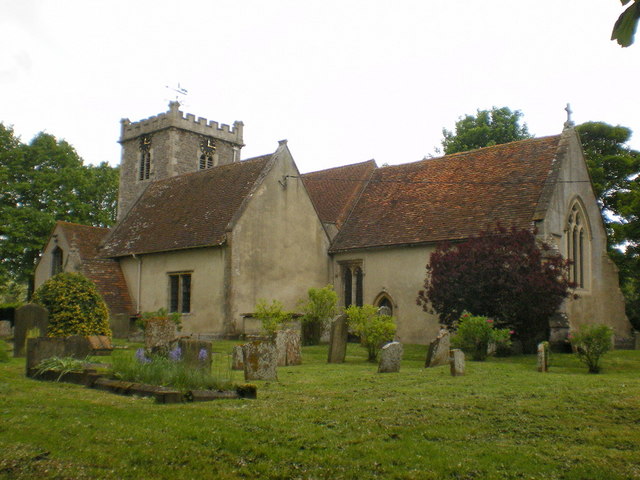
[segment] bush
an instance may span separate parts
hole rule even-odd
[[[488,348],[491,343],[496,343],[496,351],[510,348],[511,344],[510,336],[511,332],[507,329],[494,329],[493,320],[483,316],[474,316],[467,312],[464,312],[458,321],[455,335],[452,339],[452,344],[456,347],[461,349],[471,355],[472,360],[481,361],[486,359],[488,355]]]
[[[92,282],[82,275],[77,273],[60,273],[52,277],[39,287],[33,296],[33,301],[46,308],[49,312],[49,326],[47,335],[51,337],[61,337],[75,335],[102,335],[111,336],[111,331],[109,325],[109,314],[105,303]]]
[[[607,352],[612,349],[612,329],[605,325],[599,324],[597,325],[590,325],[582,326],[579,331],[569,336],[572,345],[579,359],[587,365],[589,373],[599,373],[601,368],[599,364],[601,357]]]
[[[302,303],[301,308],[303,315],[302,319],[303,339],[304,345],[316,345],[320,343],[320,338],[327,325],[328,320],[336,314],[338,297],[331,284],[321,288],[310,288],[308,291],[308,299],[306,303]]]
[[[291,320],[292,314],[289,312],[284,311],[284,307],[282,303],[273,299],[270,305],[264,299],[260,299],[256,305],[254,315],[254,317],[262,321],[263,328],[267,335],[274,336],[281,325]]]
[[[350,330],[360,337],[360,341],[362,346],[367,349],[368,355],[368,361],[372,362],[376,361],[378,351],[384,344],[393,340],[397,328],[393,317],[386,315],[378,315],[378,308],[372,305],[365,305],[361,307],[353,305],[346,309],[346,313]]]

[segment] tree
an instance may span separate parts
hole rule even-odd
[[[538,341],[549,339],[549,320],[556,312],[564,299],[568,297],[572,286],[568,279],[568,263],[547,244],[536,240],[535,232],[524,229],[508,228],[498,225],[493,230],[481,232],[478,236],[456,244],[440,244],[430,258],[423,290],[419,292],[417,301],[425,311],[438,313],[442,323],[451,326],[465,311],[477,316],[484,316],[494,319],[497,325],[513,329],[527,351],[533,352]]]
[[[117,170],[104,163],[98,166],[85,166],[73,147],[65,141],[58,141],[54,136],[41,132],[28,144],[23,144],[15,135],[12,128],[0,124],[0,181],[4,185],[0,195],[0,284],[12,280],[25,283],[31,276],[39,253],[57,220],[64,220],[94,226],[110,226],[115,220],[115,212],[118,183]]]
[[[490,110],[477,110],[477,116],[468,115],[459,118],[455,125],[455,133],[443,128],[443,137],[442,144],[445,154],[450,154],[530,138],[526,124],[520,125],[519,121],[523,114],[517,110],[513,112],[507,107],[498,108],[494,107]]]
[[[621,14],[615,23],[612,32],[611,40],[616,40],[621,47],[627,47],[634,43],[634,37],[640,17],[640,0],[633,0],[633,3]],[[632,1],[632,0],[621,0],[622,5],[626,5]]]
[[[575,127],[580,136],[596,195],[602,210],[609,241],[609,255],[616,263],[620,272],[620,285],[626,301],[627,316],[636,329],[640,329],[640,152],[630,149],[627,145],[632,133],[630,129],[622,126],[614,126],[601,122],[588,122]]]

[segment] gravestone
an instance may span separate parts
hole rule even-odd
[[[278,366],[284,366],[299,365],[302,363],[301,352],[301,333],[299,330],[292,328],[287,328],[276,331],[276,344],[278,355]]]
[[[403,347],[402,343],[393,341],[383,346],[380,353],[380,358],[378,370],[378,373],[394,373],[399,372],[403,351]]]
[[[48,310],[36,304],[27,304],[17,309],[15,313],[14,338],[14,357],[20,357],[25,356],[25,344],[28,332],[36,327],[40,332],[38,336],[45,336],[48,328]]]
[[[187,365],[207,371],[211,371],[212,357],[212,342],[210,341],[191,339],[180,339],[178,345],[181,350],[182,356],[182,361]]]
[[[257,340],[243,345],[243,357],[245,381],[256,380],[277,380],[277,363],[278,357],[276,343],[270,340]]]
[[[328,363],[341,363],[345,362],[348,334],[347,316],[343,314],[334,318],[331,324],[331,329],[328,356]]]
[[[45,337],[31,338],[27,340],[27,351],[26,370],[27,376],[31,376],[35,367],[42,361],[54,357],[71,357],[79,359],[84,359],[88,356],[99,354],[111,348],[111,343],[109,337],[101,336],[87,336],[75,335],[66,337]]]
[[[112,333],[113,338],[127,339],[130,333],[131,321],[129,314],[120,313],[122,314],[117,314],[110,317],[110,326]]]
[[[549,342],[541,342],[537,348],[537,368],[538,372],[548,372],[549,364]]]
[[[159,317],[158,318],[144,319],[144,338],[145,348],[152,351],[162,350],[167,351],[171,350],[172,345],[175,341],[177,336],[176,325],[171,319]]]
[[[464,375],[465,371],[465,357],[463,351],[459,349],[452,349],[450,352],[450,370],[452,376],[460,376]]]
[[[435,340],[430,343],[428,350],[425,364],[425,368],[433,367],[449,364],[450,348],[450,335],[448,329],[441,329]]]
[[[0,320],[0,338],[8,338],[12,336],[12,331],[11,322],[7,320]]]
[[[232,370],[244,370],[243,351],[243,345],[238,345],[233,348],[232,353]]]

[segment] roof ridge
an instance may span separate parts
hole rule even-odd
[[[365,161],[344,165],[333,167],[326,169],[318,170],[301,174],[302,177],[315,174],[328,172],[333,170],[337,170],[349,167],[355,167],[364,165],[369,163],[373,163],[377,169],[378,168],[375,159],[370,159]]]

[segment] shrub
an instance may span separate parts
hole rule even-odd
[[[364,305],[360,307],[353,305],[346,309],[346,313],[350,330],[360,337],[360,341],[362,346],[367,349],[368,355],[368,361],[375,362],[377,357],[378,350],[386,343],[393,340],[397,328],[393,317],[386,315],[377,315],[378,308],[372,305]]]
[[[599,373],[601,368],[599,363],[602,356],[607,352],[612,349],[612,336],[613,332],[611,328],[606,325],[599,324],[595,325],[586,325],[581,327],[578,332],[569,336],[572,345],[579,359],[587,365],[589,373]]]
[[[511,332],[507,329],[495,329],[493,320],[483,316],[474,316],[467,312],[464,312],[456,324],[456,333],[452,339],[452,344],[456,347],[461,349],[471,355],[472,360],[481,361],[486,359],[488,355],[488,346],[492,343],[496,343],[496,351],[499,345],[503,348],[509,348],[511,343],[510,338]]]
[[[284,311],[284,307],[282,303],[276,300],[272,300],[271,304],[267,304],[266,300],[260,299],[256,305],[254,315],[257,318],[262,321],[262,326],[267,335],[274,336],[281,325],[291,320],[292,314],[289,312]]]
[[[101,335],[112,336],[108,321],[109,315],[106,305],[93,283],[81,274],[64,272],[53,276],[37,289],[33,297],[33,301],[45,307],[49,312],[49,326],[47,335],[51,337],[60,337],[74,335]]]
[[[144,331],[146,327],[149,322],[170,320],[175,324],[178,331],[182,330],[182,318],[179,312],[168,313],[167,308],[161,308],[156,311],[147,312],[143,312],[140,317],[136,321],[136,325]]]
[[[306,303],[302,302],[301,309],[304,314],[302,318],[303,340],[305,345],[315,345],[319,344],[322,333],[326,327],[328,320],[336,314],[338,297],[331,284],[321,288],[310,288],[308,291],[308,298]]]

